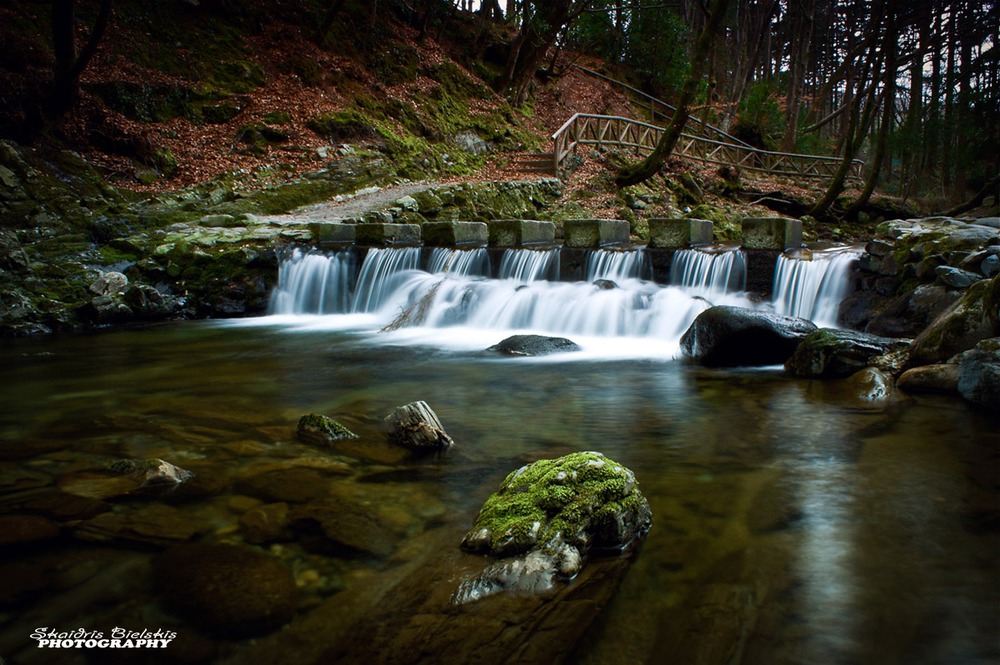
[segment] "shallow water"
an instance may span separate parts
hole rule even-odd
[[[163,501],[204,541],[242,542],[240,481],[259,470],[307,468],[318,472],[334,493],[362,502],[377,513],[396,537],[391,560],[315,554],[291,542],[263,549],[296,572],[301,601],[292,626],[255,643],[207,639],[205,662],[270,662],[262,650],[282,654],[281,663],[318,662],[297,631],[348,596],[406,568],[408,558],[429,549],[452,556],[483,501],[506,474],[527,461],[595,449],[632,468],[653,510],[654,526],[617,592],[567,663],[996,663],[1000,657],[1000,537],[997,532],[999,420],[948,397],[903,397],[879,406],[853,398],[842,382],[795,381],[772,369],[707,371],[657,353],[653,358],[577,355],[540,361],[499,358],[481,351],[485,338],[447,345],[423,343],[420,330],[386,336],[365,328],[333,330],[321,317],[294,330],[278,319],[237,323],[188,322],[130,331],[5,341],[0,349],[0,512],[23,515],[26,499],[54,488],[85,492],[90,478],[117,457],[159,457],[194,471],[204,484],[199,494],[183,498],[111,500],[124,514]],[[23,663],[85,663],[83,651],[39,651],[28,636],[33,628],[171,627],[182,635],[199,633],[161,607],[147,564],[160,546],[82,542],[67,521],[59,539],[4,552],[0,561],[0,658]],[[394,407],[417,400],[430,404],[457,445],[445,458],[411,461],[387,453],[379,423]],[[336,416],[378,453],[366,459],[317,450],[294,440],[298,416],[310,411]],[[378,607],[361,616],[363,622],[381,622]]]

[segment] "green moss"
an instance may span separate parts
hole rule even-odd
[[[636,534],[648,528],[648,505],[638,490],[634,475],[628,469],[598,453],[581,451],[553,460],[542,460],[521,468],[507,476],[496,493],[487,499],[464,543],[471,549],[485,549],[497,556],[520,554],[538,545],[545,546],[560,541],[585,550],[593,540],[596,545],[613,545],[618,533],[612,534],[608,531],[608,523],[633,520]]]
[[[373,129],[369,120],[362,114],[354,110],[346,110],[337,112],[323,114],[310,119],[307,123],[307,127],[319,135],[333,142],[337,142],[362,138],[367,138],[373,136]]]

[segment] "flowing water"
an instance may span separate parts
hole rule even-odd
[[[677,338],[704,301],[699,295],[616,272],[617,289],[538,281],[558,258],[542,252],[512,257],[502,276],[490,277],[472,254],[444,258],[430,274],[410,252],[373,253],[354,281],[349,255],[300,254],[284,266],[272,316],[246,321],[176,323],[137,330],[1,342],[0,518],[38,512],[62,523],[61,537],[3,552],[0,562],[0,657],[11,663],[100,663],[103,653],[37,649],[29,636],[34,629],[170,628],[187,639],[200,633],[164,609],[148,563],[162,545],[143,541],[180,532],[203,542],[244,542],[240,518],[261,500],[251,498],[254,477],[279,470],[289,485],[268,488],[293,497],[316,481],[320,491],[366,505],[394,536],[390,556],[354,557],[311,551],[298,541],[260,548],[296,572],[300,604],[290,626],[256,641],[213,640],[202,662],[317,663],[342,625],[379,625],[395,612],[373,595],[405,570],[412,593],[432,595],[442,578],[428,573],[436,560],[460,556],[457,545],[485,499],[505,475],[526,462],[584,450],[598,450],[631,468],[652,508],[654,525],[616,593],[567,662],[594,665],[636,663],[912,663],[985,664],[1000,661],[1000,537],[997,532],[999,420],[949,396],[902,396],[876,404],[857,397],[846,382],[791,379],[778,369],[704,370],[675,359]],[[197,493],[110,500],[113,516],[134,518],[131,528],[107,526],[115,543],[96,541],[79,525],[102,518],[52,508],[52,496],[99,494],[109,460],[159,457],[196,473]],[[444,458],[412,459],[391,452],[379,423],[396,405],[426,400],[457,444]],[[583,345],[584,351],[534,360],[501,358],[482,350],[518,329],[567,334]],[[294,429],[300,415],[311,411],[335,417],[362,437],[354,447],[324,451],[295,441]],[[404,327],[378,332],[409,311]],[[437,653],[411,662],[450,662]],[[422,637],[417,629],[411,649],[419,655]]]

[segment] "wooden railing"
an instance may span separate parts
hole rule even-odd
[[[668,122],[672,119],[676,110],[673,106],[632,86],[580,65],[574,65],[575,68],[592,77],[597,78],[623,90],[633,103],[644,110],[648,109],[650,123],[656,124],[659,117]],[[740,145],[752,148],[753,146],[698,118],[691,116],[688,120],[689,133],[735,145]]]
[[[721,166],[726,165],[771,175],[824,180],[832,178],[841,164],[842,158],[767,151],[747,146],[721,142],[700,136],[684,133],[674,148],[673,155],[693,161]],[[587,145],[599,147],[603,146],[629,149],[639,154],[652,152],[664,129],[648,123],[621,117],[590,114],[575,114],[552,136],[554,165],[558,174],[567,157],[575,152],[578,146]],[[861,179],[864,162],[854,159],[851,164],[848,179]]]

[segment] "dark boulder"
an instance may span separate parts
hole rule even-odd
[[[168,606],[194,626],[217,635],[240,638],[271,632],[292,619],[296,608],[296,585],[291,571],[268,555],[249,547],[218,543],[177,546],[158,556],[153,562],[156,585]]]
[[[960,297],[961,293],[941,285],[926,284],[904,294],[895,299],[864,328],[867,333],[886,337],[915,337]]]
[[[488,348],[487,350],[507,355],[522,356],[537,356],[563,352],[578,351],[582,349],[577,344],[566,338],[537,335],[513,335]]]
[[[823,328],[808,334],[785,364],[786,371],[799,377],[847,377],[868,366],[873,359],[895,350],[907,347],[910,341],[882,337],[850,330]]]
[[[714,367],[747,366],[782,364],[792,355],[800,342],[817,327],[807,319],[788,317],[753,309],[730,306],[715,306],[701,312],[680,340],[682,353],[705,366]]]
[[[972,285],[961,298],[942,314],[913,341],[910,367],[943,362],[955,355],[972,348],[981,340],[1000,336],[1000,275],[989,280],[981,280]]]
[[[975,348],[962,354],[957,390],[966,400],[995,413],[1000,413],[1000,336],[979,342]]]

